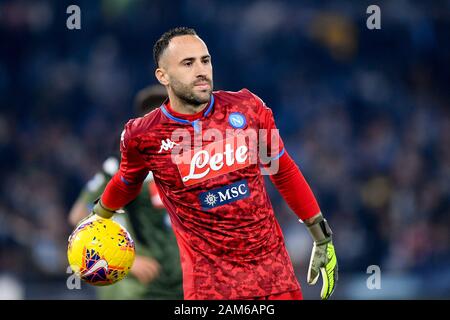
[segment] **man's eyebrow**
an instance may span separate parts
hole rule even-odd
[[[180,61],[181,62],[189,61],[193,61],[196,59],[193,57],[187,57],[189,58],[185,58]]]
[[[191,61],[191,62],[195,60],[195,57],[187,57],[180,61],[180,63],[182,63],[186,61]],[[200,58],[201,59],[210,58],[212,57],[208,54],[209,55],[205,55]]]

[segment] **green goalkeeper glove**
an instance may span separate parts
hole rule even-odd
[[[109,219],[113,217],[114,214],[119,213],[124,213],[124,211],[120,209],[116,210],[112,210],[108,208],[103,205],[100,198],[99,198],[93,203],[95,204],[92,211],[92,214],[94,214],[100,217],[105,219]]]
[[[323,300],[327,299],[331,296],[335,289],[338,278],[338,264],[332,240],[332,232],[327,222],[323,217],[321,213],[316,219],[310,223],[306,223],[308,229],[314,241],[308,272],[307,279],[308,284],[312,285],[316,284],[320,274],[322,275],[323,283],[321,293],[321,297]]]

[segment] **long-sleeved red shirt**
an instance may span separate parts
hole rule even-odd
[[[205,109],[194,115],[179,114],[172,110],[168,102],[148,115],[128,122],[122,135],[121,148],[122,159],[119,171],[107,186],[102,198],[103,205],[113,209],[122,207],[136,196],[148,171],[152,171],[162,200],[170,215],[174,231],[178,241],[183,272],[185,299],[231,299],[264,296],[299,289],[290,259],[285,247],[281,229],[275,217],[265,186],[260,166],[265,162],[265,167],[278,170],[270,178],[294,212],[304,221],[321,211],[312,192],[300,171],[287,153],[277,131],[271,110],[256,96],[244,88],[240,92],[218,91],[213,93],[209,104]]]

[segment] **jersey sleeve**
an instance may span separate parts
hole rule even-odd
[[[262,165],[265,165],[271,161],[276,160],[282,156],[285,151],[283,142],[278,129],[275,122],[272,110],[267,106],[263,100],[256,95],[250,92],[257,106],[257,113],[260,115],[259,120],[260,124],[259,137],[259,155]]]
[[[142,183],[145,179],[149,171],[147,166],[137,148],[139,142],[139,138],[133,137],[132,133],[133,125],[134,120],[130,120],[126,125],[121,135],[120,149],[121,155],[121,160],[119,170],[120,177],[122,181],[126,184],[133,184]]]
[[[279,163],[279,169],[276,173],[269,176],[271,180],[293,212],[303,221],[304,221],[316,215],[321,211],[318,203],[308,183],[300,170],[288,153],[286,152],[277,160]]]
[[[320,212],[320,208],[314,195],[309,185],[298,167],[286,151],[282,139],[276,126],[272,110],[257,96],[251,93],[257,104],[257,111],[260,116],[260,136],[259,154],[261,162],[273,183],[294,213],[303,221],[312,217]]]
[[[125,127],[125,128],[121,135],[120,149],[121,153],[121,160],[119,170],[112,178],[107,185],[101,199],[102,203],[109,209],[116,209],[121,208],[137,197],[142,187],[143,182],[148,174],[149,171],[143,158],[138,149],[139,141],[137,137],[133,137],[132,131],[133,127],[133,120],[130,120]]]

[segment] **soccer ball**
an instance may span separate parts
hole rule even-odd
[[[69,238],[67,255],[70,266],[75,273],[83,280],[88,283],[97,286],[101,286],[110,285],[123,279],[128,273],[135,259],[135,245],[130,235],[124,227],[111,219],[100,219],[84,222],[73,231]]]

